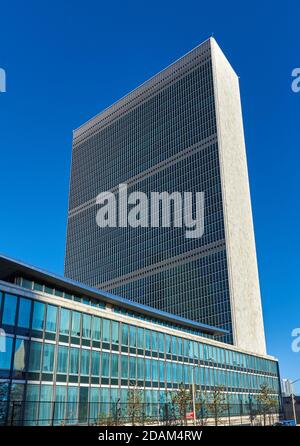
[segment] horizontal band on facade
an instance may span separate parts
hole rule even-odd
[[[208,256],[217,252],[224,250],[226,246],[225,239],[219,240],[203,247],[200,247],[182,254],[175,256],[147,267],[140,269],[114,280],[107,282],[100,283],[95,287],[107,290],[113,287],[117,287],[124,284],[147,277],[160,272],[165,271],[175,266],[180,263],[180,265],[190,262],[199,258]]]
[[[125,182],[129,188],[135,185],[165,169],[176,164],[186,158],[217,143],[217,134],[204,139],[201,143],[194,144],[194,145],[174,155],[163,161],[162,161],[137,175],[126,180]],[[68,218],[71,218],[83,211],[84,211],[96,205],[96,196],[82,204],[73,208],[68,211]],[[106,192],[116,193],[118,190],[118,185]]]

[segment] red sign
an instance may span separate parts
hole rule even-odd
[[[186,419],[194,419],[194,412],[189,412],[187,413],[186,414]]]

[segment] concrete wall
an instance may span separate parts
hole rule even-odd
[[[219,149],[225,229],[230,288],[234,344],[240,348],[260,354],[265,354],[266,350],[259,284],[250,195],[240,99],[239,81],[237,76],[214,39],[210,39],[212,56]]]

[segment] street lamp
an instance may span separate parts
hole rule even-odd
[[[192,393],[193,411],[193,417],[194,425],[196,425],[196,412],[195,395],[195,385],[194,374],[194,370],[197,366],[198,365],[193,365],[192,368]]]
[[[294,396],[295,397],[294,393],[291,394],[292,401],[293,415],[296,426],[297,424],[297,420],[295,406],[295,400]],[[299,381],[300,381],[300,378],[299,378],[295,380],[290,383],[292,385]]]

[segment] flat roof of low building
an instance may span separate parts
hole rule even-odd
[[[186,329],[192,329],[206,334],[215,335],[223,335],[228,334],[227,330],[194,321],[132,301],[123,297],[117,296],[102,290],[85,285],[65,277],[57,275],[14,259],[0,253],[0,280],[12,283],[14,277],[23,277],[27,279],[43,283],[54,288],[58,288],[69,293],[79,294],[126,310],[139,313],[147,317],[154,318],[163,322],[174,324],[181,326]]]

